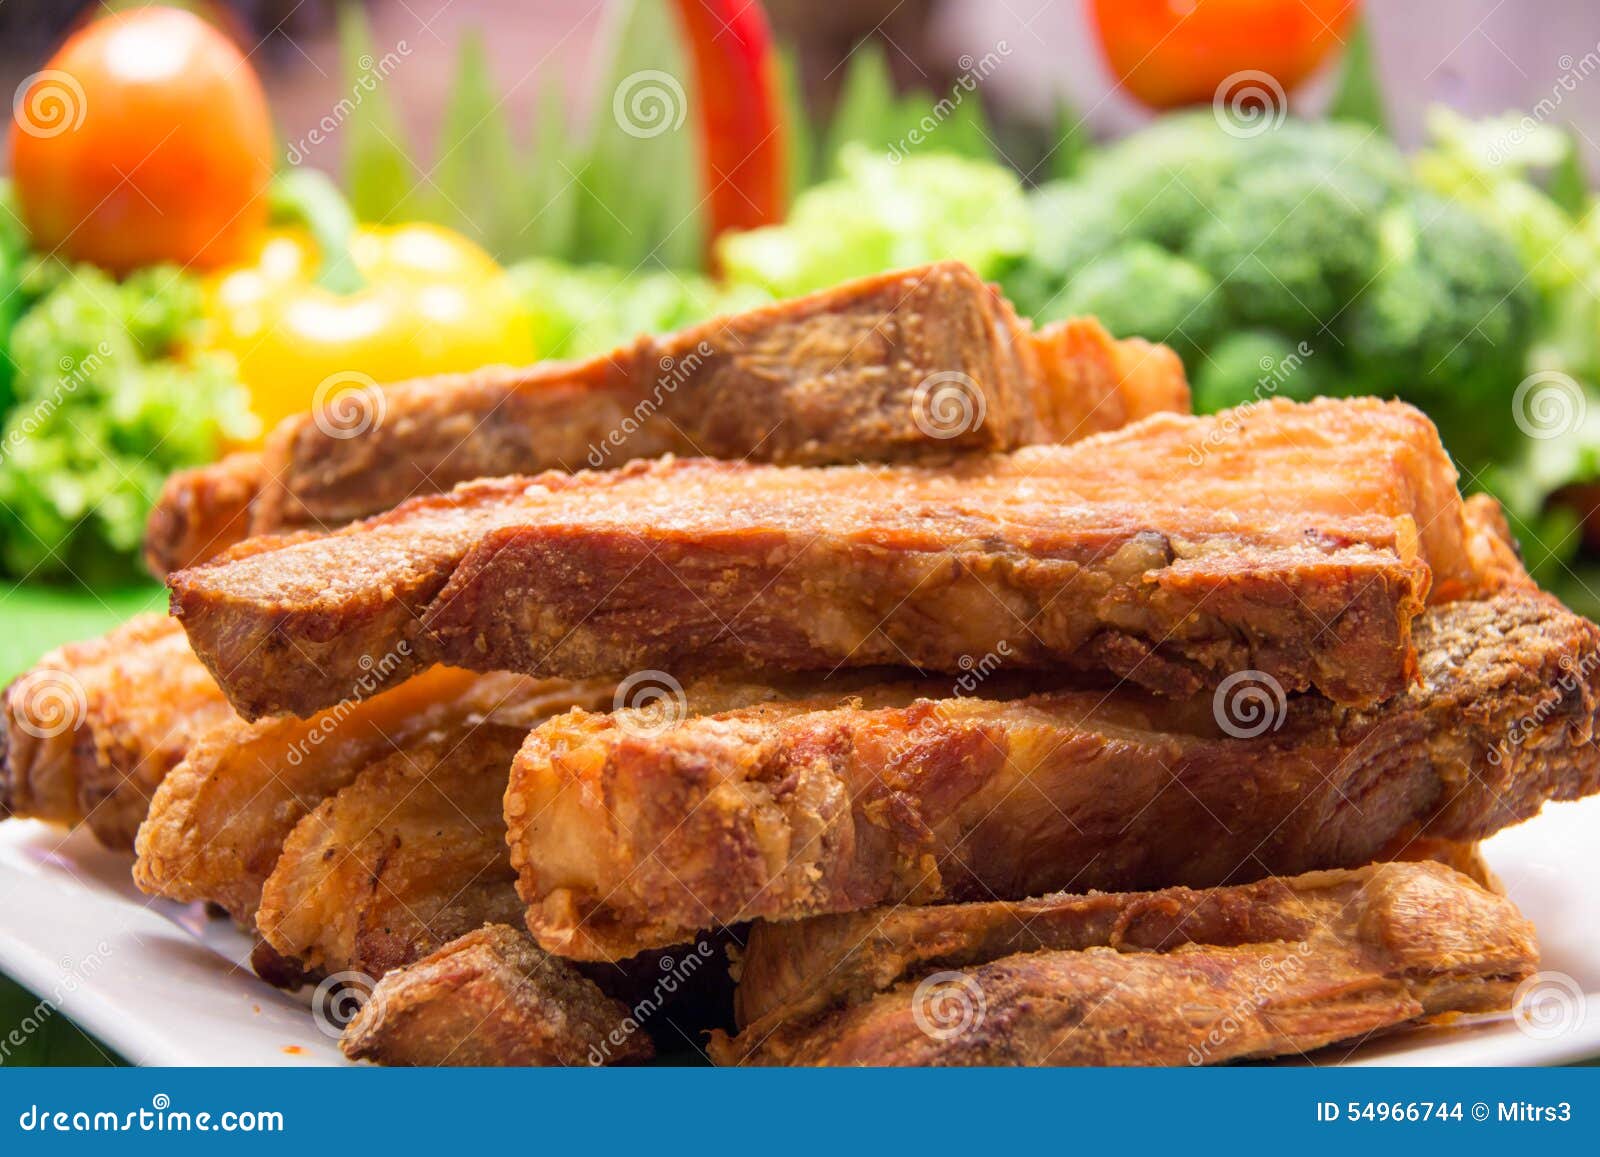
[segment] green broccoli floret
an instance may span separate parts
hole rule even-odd
[[[1516,429],[1508,417],[1511,396],[1523,376],[1538,303],[1511,243],[1465,209],[1436,198],[1420,198],[1385,213],[1381,221],[1382,267],[1377,278],[1351,312],[1346,340],[1353,364],[1377,391],[1394,393],[1419,405],[1433,416],[1457,460],[1473,470],[1515,442]]]
[[[1280,166],[1334,180],[1353,195],[1388,201],[1401,195],[1414,184],[1407,162],[1397,148],[1370,126],[1334,121],[1312,121],[1288,120],[1276,130],[1252,138],[1241,151],[1240,168],[1250,173]]]
[[[1224,132],[1210,111],[1170,115],[1106,148],[1086,163],[1082,181],[1106,201],[1116,221],[1118,236],[1150,240],[1169,248],[1181,248],[1200,225],[1211,218],[1213,210],[1234,177],[1249,142]]]
[[[1197,412],[1208,413],[1245,403],[1279,397],[1305,401],[1323,392],[1324,375],[1311,342],[1268,330],[1241,330],[1223,337],[1207,351],[1192,378],[1193,405]]]
[[[1069,316],[1094,315],[1117,337],[1137,336],[1170,344],[1186,359],[1197,355],[1216,332],[1221,321],[1221,298],[1215,281],[1202,269],[1148,242],[1134,241],[1088,264],[1043,311],[1038,320],[1047,321]]]
[[[1213,214],[1194,236],[1185,253],[1220,282],[1232,316],[1243,324],[1276,328],[1297,334],[1313,332],[1331,325],[1378,269],[1379,247],[1376,212],[1383,190],[1356,172],[1329,175],[1281,166],[1272,166],[1243,175],[1229,195],[1213,205]]]

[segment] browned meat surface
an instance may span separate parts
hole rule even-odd
[[[1305,405],[1277,402],[1205,418],[1164,415],[1068,447],[1039,447],[938,470],[909,467],[777,468],[698,460],[640,463],[620,471],[486,481],[404,504],[391,513],[309,541],[251,540],[223,560],[172,575],[172,604],[197,650],[243,715],[316,711],[347,695],[363,654],[401,653],[393,678],[434,663],[576,677],[633,671],[786,670],[899,663],[953,672],[1004,643],[1009,668],[1105,668],[1167,694],[1190,694],[1247,668],[1267,672],[1291,692],[1313,686],[1341,703],[1369,703],[1401,691],[1414,671],[1409,626],[1428,591],[1450,598],[1492,582],[1492,546],[1466,520],[1450,464],[1428,419],[1405,404],[1326,399]]]
[[[739,1037],[714,1034],[712,1056],[722,1064],[883,1065],[1176,1065],[1298,1054],[1430,1016],[1506,1008],[1517,983],[1538,967],[1534,932],[1513,905],[1442,865],[1390,863],[1201,892],[1183,889],[918,908],[892,908],[785,924],[757,924],[741,963]]]
[[[210,558],[250,535],[251,510],[266,470],[260,453],[239,451],[213,463],[173,473],[167,479],[147,523],[144,550],[146,564],[157,577],[163,577],[172,570]]]
[[[568,963],[539,950],[523,932],[504,925],[490,925],[462,936],[424,958],[387,974],[345,1030],[340,1044],[348,1057],[404,1066],[535,1066],[591,1064],[598,1056],[610,1063],[645,1060],[654,1055],[649,1035],[636,1030],[629,1007],[609,997]]]
[[[1074,319],[1032,335],[1000,295],[960,263],[948,262],[851,282],[815,295],[712,321],[664,338],[647,337],[595,360],[395,384],[384,389],[382,415],[353,437],[345,423],[291,418],[273,434],[259,462],[239,460],[174,476],[151,520],[146,551],[158,575],[200,562],[243,537],[242,509],[254,534],[306,527],[328,529],[473,478],[607,467],[666,453],[792,464],[946,460],[956,454],[1079,438],[1163,410],[1188,410],[1188,391],[1181,364],[1165,346],[1114,341],[1091,319]]]
[[[1184,701],[1167,701],[1133,691],[1052,693],[1006,702],[968,697],[860,707],[785,703],[688,718],[668,728],[640,728],[628,713],[560,715],[535,730],[516,759],[506,802],[509,838],[531,929],[543,947],[581,959],[608,959],[690,939],[697,929],[755,918],[784,919],[906,901],[1023,897],[1059,889],[1143,889],[1178,884],[1197,886],[1366,863],[1414,836],[1475,840],[1536,813],[1546,800],[1575,798],[1600,790],[1600,751],[1593,740],[1600,672],[1600,629],[1538,592],[1513,590],[1486,600],[1430,608],[1417,622],[1419,682],[1383,705],[1357,711],[1311,695],[1275,699],[1263,682]]]
[[[449,730],[408,745],[370,764],[349,784],[319,804],[295,825],[263,886],[255,925],[272,949],[309,971],[355,971],[377,978],[486,923],[521,923],[522,915],[507,854],[502,804],[508,768],[528,729],[486,721],[469,731]]]
[[[222,906],[239,922],[252,925],[264,886],[293,830],[311,811],[382,759],[413,759],[423,766],[448,756],[464,737],[487,721],[525,731],[541,718],[577,704],[609,703],[612,687],[536,680],[506,674],[483,676],[453,668],[434,668],[392,689],[340,705],[308,720],[275,717],[251,723],[236,719],[207,733],[159,786],[136,841],[135,882],[146,892],[186,901],[205,900]]]
[[[155,788],[205,730],[236,717],[207,671],[194,656],[179,624],[168,616],[142,615],[100,638],[67,645],[49,653],[5,690],[3,727],[0,731],[0,813],[68,825],[86,822],[102,844],[115,849],[130,849]]]

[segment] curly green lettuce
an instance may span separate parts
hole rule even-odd
[[[997,277],[1031,245],[1032,224],[1019,179],[1010,170],[992,163],[943,154],[914,154],[897,159],[852,144],[838,157],[841,176],[810,188],[797,199],[785,223],[722,236],[717,248],[719,266],[730,280],[755,285],[781,298],[829,287],[847,279],[946,258],[965,261],[986,277]]]
[[[193,278],[172,267],[151,267],[119,283],[92,267],[40,263],[27,272],[22,289],[31,301],[8,335],[14,399],[0,432],[0,569],[17,578],[74,580],[93,586],[128,580],[139,573],[138,555],[147,514],[169,471],[213,460],[229,440],[251,437],[255,425],[229,359],[194,352],[188,347],[200,321],[201,293]]]

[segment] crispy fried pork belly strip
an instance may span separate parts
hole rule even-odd
[[[443,757],[467,734],[484,721],[527,729],[544,716],[579,703],[596,705],[602,696],[598,686],[536,680],[505,674],[486,676],[439,666],[386,691],[342,704],[310,719],[272,718],[251,723],[236,719],[208,732],[159,786],[136,842],[135,882],[146,892],[184,901],[203,900],[217,903],[243,924],[253,922],[263,886],[291,832],[306,815],[374,763],[401,752],[425,759]]]
[[[380,512],[408,498],[481,477],[619,466],[631,459],[671,453],[804,465],[866,461],[941,461],[960,453],[1007,449],[1031,442],[1074,440],[1162,410],[1188,410],[1188,389],[1178,357],[1164,347],[1112,340],[1093,319],[1073,319],[1032,334],[995,290],[960,263],[949,262],[854,281],[818,294],[706,323],[664,338],[647,337],[596,360],[399,383],[385,388],[383,418],[357,435],[307,415],[282,424],[257,462],[240,459],[173,477],[150,521],[146,554],[158,575],[198,563],[245,536],[240,511],[256,534],[306,527],[327,529]],[[947,404],[980,410],[983,421],[945,430],[917,411]],[[943,400],[917,394],[921,382],[939,372],[953,393]]]
[[[1356,919],[1363,905],[1377,895],[1384,909],[1412,906],[1452,912],[1457,900],[1490,923],[1503,923],[1515,909],[1487,889],[1469,890],[1461,873],[1434,860],[1268,878],[1245,885],[1197,890],[1178,886],[1151,892],[1056,894],[1034,899],[925,906],[897,906],[783,922],[759,921],[751,927],[740,961],[735,1008],[739,1027],[763,1032],[781,1021],[813,1016],[839,1004],[859,1002],[931,968],[963,968],[1019,953],[1113,948],[1119,951],[1164,952],[1185,944],[1233,947],[1257,943],[1305,941],[1320,928]]]
[[[310,541],[251,540],[223,560],[172,575],[172,603],[195,647],[243,715],[317,711],[347,694],[361,653],[404,652],[394,676],[434,663],[576,677],[619,671],[800,670],[899,663],[953,672],[1005,641],[1009,667],[1107,669],[1168,694],[1191,694],[1243,669],[1263,670],[1290,691],[1314,687],[1340,702],[1369,703],[1400,692],[1413,673],[1410,624],[1429,589],[1465,592],[1485,583],[1449,461],[1430,422],[1410,406],[1366,400],[1327,400],[1301,405],[1280,401],[1200,419],[1165,415],[1067,447],[1037,447],[938,470],[912,467],[781,468],[699,460],[640,463],[618,471],[477,482]]]
[[[165,615],[141,615],[103,636],[53,650],[6,689],[0,737],[0,813],[69,825],[86,822],[100,842],[113,849],[130,849],[154,789],[202,733],[235,716],[213,679],[194,655],[178,622]]]
[[[734,1040],[715,1033],[711,1053],[719,1063],[835,1065],[1123,1065],[1196,1064],[1301,1053],[1429,1016],[1503,1009],[1539,960],[1533,929],[1512,904],[1439,863],[1386,864],[1202,892],[1179,888],[1140,894],[1045,897],[1035,901],[884,910],[753,929],[741,981],[745,1013],[763,1009]]]
[[[1600,683],[1600,629],[1541,593],[1520,591],[1430,609],[1418,619],[1419,682],[1385,705],[1355,711],[1313,695],[1276,699],[1267,683],[1176,702],[1139,693],[1062,691],[1006,702],[964,697],[872,707],[778,704],[689,718],[647,735],[626,714],[568,713],[535,729],[516,759],[506,800],[509,839],[531,930],[545,948],[580,959],[616,958],[688,939],[695,930],[754,918],[787,919],[898,902],[1025,897],[1063,888],[1126,890],[1181,884],[1195,886],[1368,863],[1404,836],[1475,840],[1535,813],[1547,799],[1571,799],[1600,790],[1600,751],[1593,738]],[[1252,693],[1264,713],[1246,716]]]
[[[634,1027],[629,1007],[605,995],[569,963],[543,952],[521,931],[505,925],[490,925],[463,935],[425,958],[386,974],[344,1032],[340,1045],[347,1056],[393,1066],[543,1066],[640,1061],[654,1056],[651,1039]]]
[[[172,570],[210,558],[249,536],[252,508],[266,470],[260,452],[234,453],[217,462],[175,472],[168,477],[146,525],[144,554],[147,567],[159,578]]]
[[[356,971],[377,978],[486,923],[520,923],[522,913],[507,852],[502,806],[507,770],[528,729],[486,722],[464,734],[445,730],[377,760],[296,823],[263,887],[255,923],[272,949],[309,970]]]

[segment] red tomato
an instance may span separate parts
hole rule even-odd
[[[1286,90],[1294,87],[1339,46],[1359,6],[1358,0],[1092,0],[1092,10],[1105,58],[1121,85],[1149,107],[1164,108],[1211,101],[1220,85],[1236,73],[1255,69],[1273,76]]]
[[[74,33],[42,71],[34,75],[14,109],[10,163],[21,212],[37,247],[121,272],[163,260],[210,268],[244,258],[258,240],[267,223],[266,189],[274,166],[274,136],[265,96],[254,71],[229,39],[190,12],[168,8],[140,8],[112,15]]]

